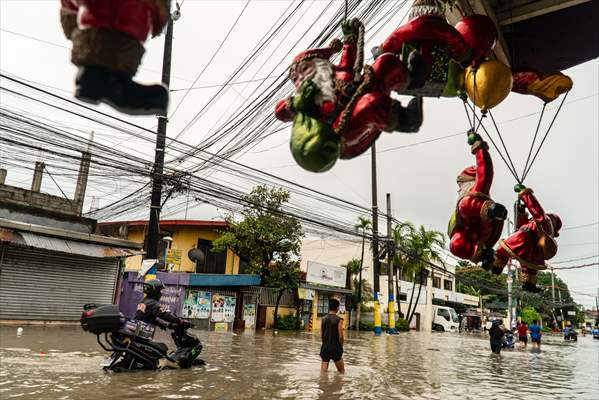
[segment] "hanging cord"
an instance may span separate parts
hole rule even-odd
[[[364,60],[364,40],[365,28],[363,23],[359,21],[359,26],[357,42],[357,56],[353,67],[354,73],[354,82],[360,82],[362,79],[361,71],[362,72]]]
[[[522,180],[524,180],[524,173],[527,169],[529,162],[539,130],[542,119],[548,102],[544,102],[543,106],[538,122],[532,142],[529,151],[523,171]]]
[[[547,130],[533,158],[528,167],[528,170],[524,171],[523,177],[522,178],[522,182],[526,178],[532,167],[532,166],[536,159],[554,123],[569,93],[569,91],[565,93],[565,94]]]
[[[473,113],[472,124],[473,129],[476,123],[476,96],[477,92],[476,83],[476,78],[477,68],[473,68],[472,71],[473,75],[473,81],[474,85],[473,90],[473,98],[472,102],[473,104],[472,109]],[[476,133],[478,128],[474,130],[474,133]],[[482,122],[482,117],[481,120]]]
[[[496,150],[504,162],[509,171],[518,183],[521,183],[515,171],[516,170],[512,170],[510,165],[507,160],[499,149],[495,142],[486,128],[482,123],[482,119],[486,116],[483,114],[479,119],[477,116],[479,124],[478,126],[483,128],[484,131]],[[473,105],[469,105],[471,104],[467,103],[468,107],[472,108],[476,107]]]
[[[347,21],[348,15],[348,0],[345,0],[345,6],[344,17],[344,21]]]
[[[511,166],[513,171],[517,174],[517,171],[515,166],[512,160],[509,152],[501,134],[498,128],[496,121],[495,121],[491,111],[489,109],[489,114],[490,116],[498,136],[501,142],[506,155]],[[522,183],[521,180],[517,179],[518,183]]]
[[[464,109],[470,127],[470,131],[474,129],[474,125],[470,117],[470,115],[467,108],[467,98],[465,97],[463,98],[462,98]]]

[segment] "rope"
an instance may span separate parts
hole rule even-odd
[[[365,29],[364,24],[360,22],[357,41],[357,56],[353,67],[354,73],[354,82],[360,82],[362,78],[361,73],[363,67],[364,61],[364,37]]]
[[[509,152],[496,123],[492,114],[490,110],[489,109],[489,114],[490,116],[498,136],[501,142],[504,149],[509,162],[513,170],[516,174],[517,177],[517,172],[514,164],[512,160]],[[518,183],[522,183],[522,181],[521,180],[517,178]]]
[[[344,21],[347,21],[348,13],[348,0],[345,0],[345,4],[344,17]]]
[[[533,139],[531,145],[526,161],[523,171],[523,175],[522,180],[524,179],[524,173],[527,169],[529,162],[530,157],[532,153],[537,136],[544,113],[544,112],[546,108],[547,102],[545,102],[542,109],[538,122]]]
[[[475,129],[474,128],[474,125],[471,119],[470,118],[469,111],[468,113],[466,102],[466,98],[463,98],[463,104],[467,119],[471,130]]]
[[[482,122],[482,119],[486,117],[485,113],[479,118],[477,117],[479,123],[478,127],[482,127],[488,138],[491,142],[505,164],[509,171],[516,180],[519,181],[519,179],[517,176],[516,171],[512,170],[510,165],[500,150]],[[470,105],[469,102],[467,105],[472,108],[474,108],[474,105]]]
[[[369,89],[371,83],[374,76],[373,70],[370,65],[364,65],[364,78],[362,82],[348,103],[343,110],[340,117],[339,124],[334,129],[335,132],[340,135],[342,134],[347,124],[349,117],[350,113],[358,99]]]
[[[569,90],[564,96],[547,130],[532,160],[529,165],[528,170],[524,171],[522,182],[526,178],[532,167],[550,131],[557,117],[569,93]]]
[[[473,107],[472,105],[473,117],[472,119],[473,123],[473,128],[475,124],[477,119],[476,114],[476,102],[475,104],[476,98],[476,91],[477,93],[476,86],[476,78],[477,68],[474,67],[472,71],[473,75],[474,73],[473,80],[474,85],[473,90],[473,101],[472,99]],[[473,133],[477,133],[476,129]]]

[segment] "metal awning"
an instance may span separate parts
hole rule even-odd
[[[88,243],[42,235],[36,233],[0,228],[0,241],[19,246],[30,247],[71,254],[74,254],[98,258],[111,258],[126,257],[143,254],[142,250],[115,246],[109,246],[92,243]]]
[[[350,294],[353,292],[350,290],[345,288],[335,287],[331,287],[327,286],[308,283],[298,285],[302,288],[318,290],[319,292],[332,293],[339,293]]]

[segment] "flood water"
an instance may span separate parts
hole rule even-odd
[[[599,341],[589,336],[579,338],[578,343],[565,343],[558,337],[544,337],[541,350],[524,350],[502,351],[500,356],[491,356],[487,337],[481,335],[413,332],[375,338],[370,332],[351,333],[345,347],[346,374],[342,376],[335,372],[332,363],[328,375],[321,376],[319,370],[319,336],[306,333],[251,333],[238,334],[195,331],[205,345],[201,356],[208,365],[187,370],[177,370],[115,374],[103,372],[99,366],[105,355],[95,341],[95,336],[84,332],[78,327],[25,327],[22,337],[16,337],[16,327],[0,326],[0,398],[42,399],[286,399],[379,399],[383,398],[412,399],[599,399]],[[171,346],[170,338],[161,332],[159,338]]]

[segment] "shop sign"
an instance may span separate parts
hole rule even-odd
[[[185,318],[202,319],[207,319],[210,317],[211,305],[211,292],[201,291],[195,291],[189,290],[185,301],[183,306],[183,310]]]
[[[224,321],[228,323],[233,322],[235,318],[235,314],[236,298],[235,296],[224,296]]]
[[[168,271],[180,271],[181,265],[181,250],[179,249],[168,249],[166,257],[166,263]]]
[[[298,288],[298,295],[299,299],[313,301],[315,297],[315,291],[314,289],[302,288]]]
[[[314,262],[308,260],[307,269],[307,276],[306,281],[312,283],[337,287],[346,287],[346,275],[347,271],[345,267],[327,265]]]

